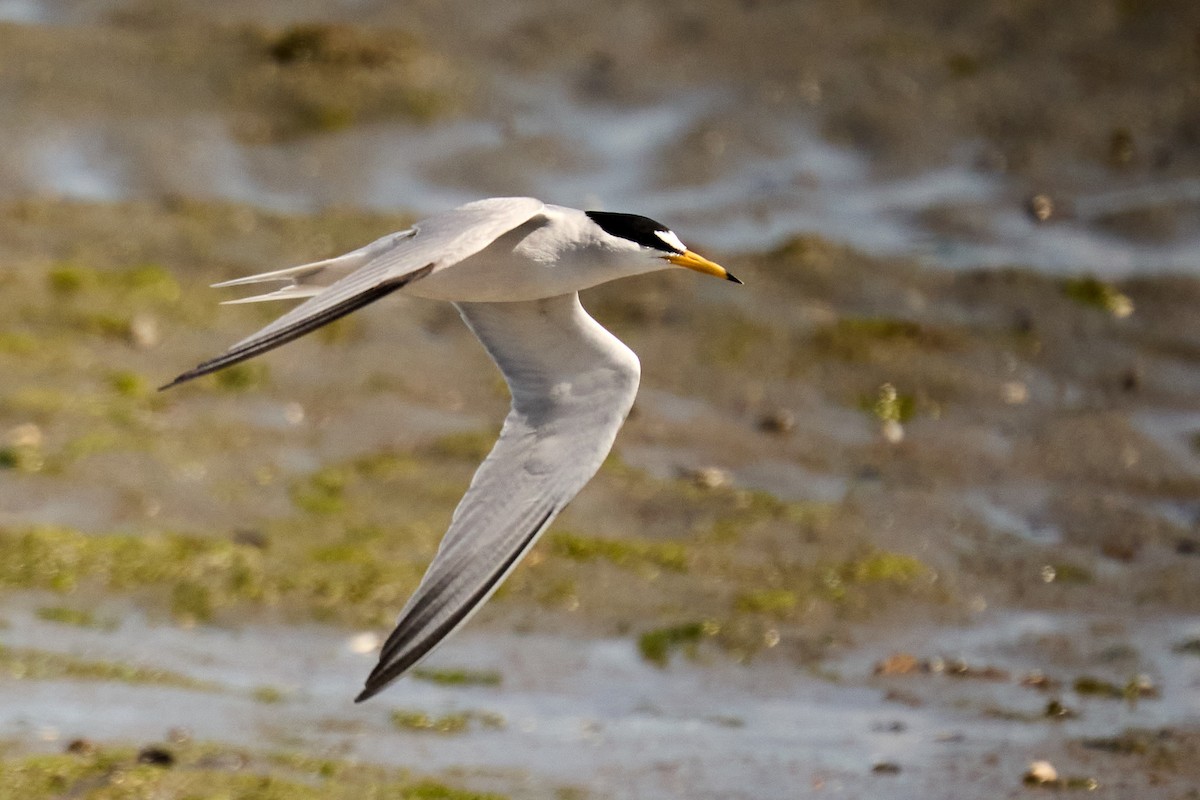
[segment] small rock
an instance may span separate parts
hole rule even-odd
[[[176,760],[173,754],[164,748],[155,746],[150,746],[142,749],[138,754],[137,759],[138,764],[146,764],[168,768],[173,766]]]
[[[305,411],[302,405],[297,402],[290,402],[284,406],[284,418],[287,423],[294,426],[302,423],[305,418]]]
[[[1023,779],[1026,784],[1035,785],[1040,785],[1056,783],[1058,780],[1058,775],[1057,771],[1049,761],[1039,760],[1031,763]]]
[[[44,437],[40,427],[32,423],[26,423],[12,427],[5,432],[0,443],[11,447],[36,449],[41,447]]]
[[[1007,681],[1010,677],[1008,672],[1000,668],[988,665],[980,667],[971,665],[961,660],[948,661],[945,667],[945,673],[950,676],[957,677],[993,681]]]
[[[128,334],[130,342],[137,348],[143,350],[150,349],[158,345],[161,339],[160,327],[156,318],[148,314],[140,313],[134,315],[130,322]]]
[[[885,441],[893,445],[901,443],[904,439],[905,433],[903,426],[899,421],[892,419],[884,421],[881,425],[881,434]]]
[[[1151,676],[1144,674],[1138,674],[1125,686],[1125,693],[1127,697],[1142,698],[1158,698],[1161,693],[1159,688]]]
[[[1033,670],[1022,675],[1019,680],[1019,685],[1029,688],[1035,689],[1041,691],[1048,691],[1055,690],[1061,686],[1061,682],[1048,676],[1040,670]]]
[[[883,676],[894,675],[907,675],[919,671],[927,671],[922,668],[922,663],[913,654],[900,652],[892,654],[877,663],[874,669],[874,674]]]
[[[376,633],[368,631],[360,633],[350,638],[347,644],[347,648],[352,652],[356,654],[368,654],[373,652],[378,649],[381,645],[380,637]]]
[[[1029,398],[1029,391],[1027,386],[1023,382],[1017,381],[1007,381],[1001,387],[1001,395],[1004,402],[1009,405],[1020,405],[1026,403]]]
[[[901,767],[894,762],[879,762],[873,765],[872,770],[872,774],[886,774],[890,775],[899,774],[901,771]]]
[[[1053,200],[1049,195],[1040,193],[1032,196],[1027,202],[1027,210],[1031,217],[1037,222],[1042,223],[1046,222],[1052,218],[1055,212]]]
[[[685,472],[685,476],[697,486],[704,489],[716,489],[731,485],[731,479],[729,473],[718,467],[702,467]]]
[[[795,415],[789,409],[776,409],[762,415],[758,422],[759,429],[765,432],[780,435],[789,433],[795,428]]]
[[[65,748],[65,753],[76,755],[91,755],[97,752],[98,746],[91,740],[84,738],[77,738],[70,741]]]
[[[1068,707],[1057,700],[1052,700],[1047,703],[1043,713],[1045,717],[1058,720],[1076,719],[1080,716],[1078,712]]]

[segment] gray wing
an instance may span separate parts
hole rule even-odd
[[[483,250],[499,237],[535,217],[545,206],[534,198],[493,198],[472,203],[421,221],[410,231],[391,235],[343,257],[230,282],[223,285],[279,280],[289,281],[342,272],[348,267],[361,266],[318,291],[289,292],[287,285],[279,295],[267,295],[263,300],[312,295],[308,300],[218,356],[176,377],[165,389],[257,356],[295,339],[399,289],[413,281],[457,263]]]
[[[477,471],[424,578],[401,613],[397,626],[383,646],[379,661],[355,702],[371,697],[417,663],[464,622],[487,600],[564,506],[591,479],[607,455],[636,395],[640,372],[637,356],[585,312],[574,293],[549,299],[524,302],[457,304],[462,316],[500,368],[512,394],[512,406],[495,447]]]

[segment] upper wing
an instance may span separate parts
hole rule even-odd
[[[523,302],[457,304],[462,316],[500,368],[512,394],[512,406],[495,447],[477,471],[424,578],[403,611],[357,701],[371,697],[419,661],[466,620],[486,601],[564,506],[597,472],[633,402],[641,372],[637,356],[585,312],[574,293],[553,298]]]
[[[339,258],[229,282],[225,286],[248,282],[313,278],[323,272],[336,275],[350,267],[353,271],[317,292],[306,301],[220,355],[176,377],[164,389],[248,359],[300,337],[433,272],[459,262],[479,252],[505,233],[535,217],[544,207],[541,201],[531,198],[493,198],[474,202],[424,220],[413,227],[412,231],[392,235]],[[308,296],[310,290],[290,296]],[[280,299],[288,296],[286,285]]]
[[[399,246],[403,240],[415,236],[418,231],[415,227],[406,230],[386,235],[357,250],[335,257],[294,267],[238,278],[214,284],[211,288],[223,288],[264,283],[281,283],[285,285],[265,294],[225,301],[221,304],[235,304],[303,298],[315,296],[343,277],[366,265],[376,258]]]

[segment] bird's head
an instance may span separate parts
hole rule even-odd
[[[633,214],[593,211],[586,211],[586,216],[606,234],[615,239],[620,247],[637,252],[648,258],[660,260],[662,266],[672,265],[679,266],[741,284],[742,282],[721,266],[687,249],[675,233],[666,226],[649,218]]]

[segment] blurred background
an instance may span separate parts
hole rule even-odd
[[[1104,797],[1193,798],[1200,773],[1200,6],[1184,0],[947,1],[526,2],[0,0],[0,713],[0,797],[983,798],[1058,787]],[[268,322],[281,307],[221,307],[211,282],[336,255],[462,201],[511,194],[654,217],[746,281],[742,288],[679,274],[651,274],[588,292],[583,303],[643,358],[643,391],[610,459],[485,610],[417,672],[362,707],[350,703],[508,407],[503,381],[449,306],[396,296],[268,356],[162,395],[153,388]]]

